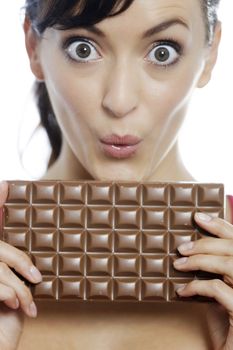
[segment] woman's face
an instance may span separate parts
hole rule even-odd
[[[50,28],[45,31],[37,46],[37,65],[39,61],[41,73],[46,84],[53,107],[64,138],[81,164],[95,179],[106,180],[120,179],[129,180],[149,180],[164,157],[174,144],[185,116],[189,100],[194,88],[204,86],[208,80],[205,71],[209,50],[205,45],[205,28],[199,0],[135,0],[129,9],[118,16],[106,19],[89,29],[76,29],[61,31]],[[115,145],[104,146],[100,139],[113,134],[120,136],[130,135],[138,137],[141,141],[137,146],[130,146],[128,138],[122,141],[129,146],[118,145],[119,140],[108,140]]]

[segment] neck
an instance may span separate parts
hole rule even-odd
[[[63,180],[77,180],[81,179],[88,180],[94,180],[92,176],[85,169],[75,156],[68,144],[64,140],[62,147],[61,153],[56,161],[47,171],[42,178],[44,180],[58,179]],[[151,176],[147,181],[195,181],[195,180],[185,167],[181,158],[177,140],[172,147],[164,157]]]

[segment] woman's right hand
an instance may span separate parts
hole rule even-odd
[[[0,323],[0,350],[15,350],[17,348],[23,328],[24,314],[30,317],[36,317],[37,313],[36,307],[29,289],[25,284],[11,269],[12,267],[18,273],[34,284],[41,281],[41,274],[33,264],[28,256],[22,251],[0,240]],[[8,191],[8,186],[7,182],[2,182],[0,185],[0,207],[1,209],[6,200]],[[1,226],[1,213],[0,215],[0,228]]]

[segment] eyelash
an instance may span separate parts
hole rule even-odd
[[[166,45],[172,47],[177,53],[179,55],[177,59],[173,62],[168,64],[160,65],[151,61],[147,60],[148,63],[163,69],[166,69],[180,62],[180,61],[183,57],[183,54],[184,48],[178,41],[171,37],[166,37],[165,39],[154,42],[148,54],[154,49],[162,45]],[[79,36],[72,36],[65,39],[64,40],[61,45],[62,50],[65,52],[65,58],[69,61],[76,62],[74,63],[81,64],[87,64],[91,62],[87,61],[78,61],[70,57],[70,56],[67,51],[67,48],[73,43],[77,41],[80,41],[88,43],[90,45],[98,52],[98,51],[93,43],[92,39],[86,36],[85,37]],[[92,61],[95,62],[95,60]]]
[[[176,60],[174,60],[174,62],[168,64],[160,65],[157,64],[151,61],[148,61],[148,63],[163,69],[167,69],[172,66],[179,63],[183,57],[184,53],[184,47],[175,39],[171,37],[166,37],[165,39],[157,41],[154,43],[152,48],[149,52],[149,53],[155,48],[163,45],[170,46],[177,52],[178,56]]]
[[[81,61],[79,62],[75,60],[70,57],[67,51],[67,48],[73,43],[77,41],[80,41],[88,43],[90,45],[98,51],[94,45],[91,38],[86,37],[76,36],[72,36],[65,39],[64,40],[61,45],[62,50],[64,50],[65,54],[65,58],[69,59],[67,60],[73,62],[74,62],[78,64],[86,64],[90,62]]]

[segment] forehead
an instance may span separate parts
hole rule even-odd
[[[155,26],[158,24],[171,20],[180,20],[185,23],[190,30],[190,33],[200,38],[204,35],[205,29],[201,4],[200,0],[134,0],[130,7],[127,10],[116,16],[106,18],[95,25],[97,27],[102,31],[110,35],[115,35],[122,38],[126,41],[128,37],[136,36],[140,33],[144,32],[147,28]],[[182,30],[182,26],[176,26],[174,30]],[[184,31],[185,26],[183,26]]]
[[[158,19],[162,19],[165,17],[167,18],[176,15],[187,19],[186,20],[191,22],[193,20],[202,19],[202,15],[201,0],[134,0],[130,7],[125,11],[119,15],[115,17],[107,18],[107,20],[116,19],[126,20],[126,21],[131,19],[135,22],[140,19],[138,24],[142,21],[154,21]]]
[[[108,17],[95,25],[104,31],[119,32],[125,31],[125,33],[131,32],[131,34],[135,33],[149,27],[170,19],[179,19],[187,24],[191,32],[197,31],[200,36],[205,31],[201,3],[202,0],[134,0],[130,7],[127,10],[116,16]]]
[[[95,28],[99,29],[106,36],[113,39],[120,40],[125,42],[131,39],[141,37],[147,30],[160,24],[174,20],[179,20],[185,23],[189,29],[192,37],[199,38],[199,41],[203,41],[205,36],[205,21],[204,23],[201,2],[202,0],[134,0],[126,10],[115,16],[109,16],[100,21],[95,24]],[[185,26],[170,26],[170,31],[174,30],[177,32],[184,31]],[[80,6],[75,9],[76,14],[80,11]],[[56,33],[56,30],[54,34],[59,36],[62,33]],[[81,3],[86,4],[88,0],[86,0]],[[118,10],[116,7],[114,11]]]

